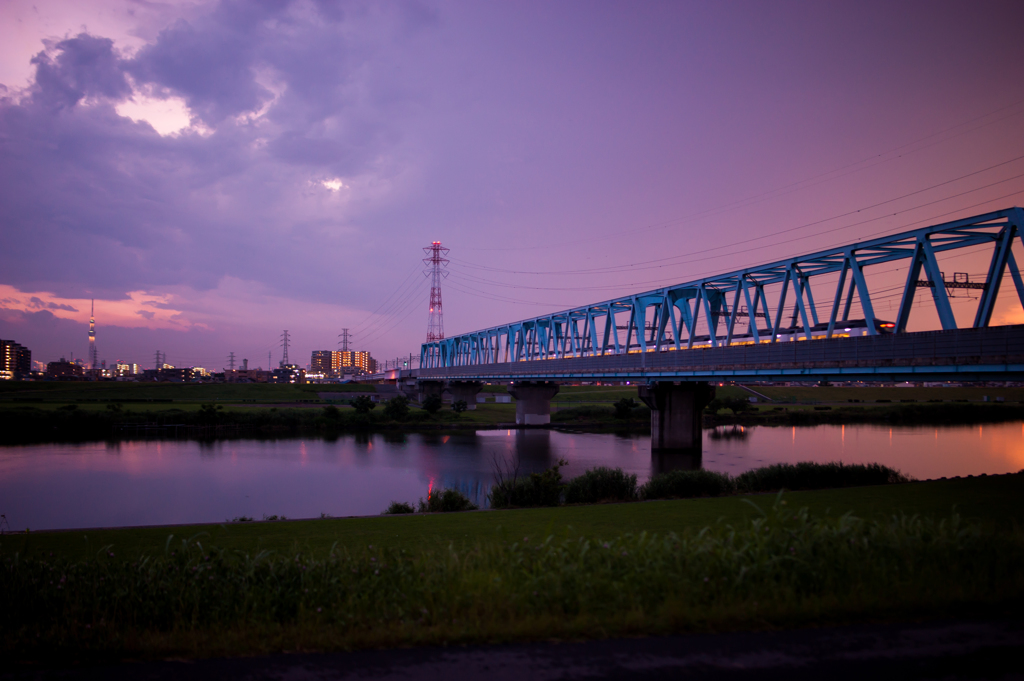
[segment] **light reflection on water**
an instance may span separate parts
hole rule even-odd
[[[1024,423],[980,426],[900,428],[867,425],[788,428],[728,427],[705,431],[703,460],[682,454],[652,456],[648,435],[619,435],[539,430],[422,434],[396,433],[346,436],[330,441],[317,439],[235,440],[210,442],[154,440],[0,448],[0,513],[5,514],[12,529],[90,527],[224,521],[237,516],[285,515],[292,518],[375,514],[394,501],[417,501],[430,487],[457,487],[483,507],[497,464],[518,461],[521,474],[546,469],[562,458],[569,462],[562,474],[569,478],[595,466],[621,467],[644,481],[653,473],[679,468],[700,467],[734,474],[771,463],[805,461],[880,462],[919,478],[1016,472],[1024,467]]]

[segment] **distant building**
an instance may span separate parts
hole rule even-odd
[[[297,366],[289,364],[276,369],[272,372],[272,376],[270,382],[274,383],[305,384],[305,369]]]
[[[161,368],[158,372],[158,380],[162,381],[180,383],[185,383],[192,382],[194,378],[194,373],[192,368],[179,368],[172,367],[168,368]]]
[[[377,363],[367,351],[338,351],[324,350],[312,352],[310,367],[311,373],[321,373],[325,376],[333,378],[347,374],[376,373]]]
[[[266,371],[259,369],[246,369],[239,370],[224,370],[224,380],[228,383],[269,383],[273,375],[270,371]]]
[[[77,363],[71,362],[62,357],[59,361],[51,362],[47,364],[46,374],[48,377],[55,378],[59,380],[75,380],[84,379],[85,369]]]
[[[32,370],[31,351],[12,340],[0,340],[0,380],[13,380],[28,377]]]
[[[115,377],[126,377],[133,376],[140,373],[139,365],[132,363],[124,363],[119,360],[118,361],[113,369]]]

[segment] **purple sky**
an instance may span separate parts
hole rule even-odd
[[[422,247],[437,239],[451,249],[451,274],[444,289],[445,331],[458,333],[889,232],[1024,203],[1024,3],[1011,2],[415,2],[64,0],[6,0],[0,10],[0,336],[25,343],[38,361],[87,352],[88,298],[96,297],[99,357],[150,365],[158,348],[172,364],[223,368],[229,351],[257,366],[280,361],[279,335],[286,327],[292,335],[291,360],[306,364],[311,350],[334,348],[343,326],[352,329],[356,345],[381,359],[417,351],[426,333],[428,282],[422,275]],[[1023,321],[1020,307],[1004,307],[1001,321]],[[965,261],[954,268],[978,273],[985,266]]]

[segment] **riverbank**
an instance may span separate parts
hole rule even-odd
[[[397,416],[381,406],[362,414],[347,405],[329,405],[227,406],[211,403],[66,403],[28,404],[10,402],[0,403],[0,446],[56,442],[79,442],[161,438],[213,439],[308,436],[333,437],[355,432],[406,432],[500,428],[516,428],[514,404],[481,404],[475,409],[457,414],[448,409],[432,414],[410,404]],[[784,406],[752,406],[738,413],[724,407],[715,413],[705,412],[703,418],[706,429],[723,425],[808,426],[821,424],[966,425],[1024,421],[1024,405],[992,402],[876,403],[866,404],[795,404]],[[607,403],[576,406],[554,405],[550,425],[541,427],[649,432],[651,412],[645,406],[634,407],[625,418],[617,417],[615,409]]]
[[[87,558],[105,545],[127,559],[163,551],[170,534],[178,540],[201,534],[201,541],[232,551],[300,552],[321,557],[333,547],[357,552],[370,545],[395,549],[419,550],[451,544],[462,548],[510,537],[527,537],[536,542],[545,535],[607,537],[628,533],[685,533],[719,522],[738,523],[755,517],[775,499],[772,493],[724,497],[506,510],[485,510],[462,513],[303,519],[47,531],[0,535],[0,552]],[[817,516],[837,518],[848,511],[862,518],[885,519],[895,514],[945,516],[955,511],[968,520],[992,531],[1024,527],[1024,473],[923,481],[894,485],[793,492],[784,494],[788,505],[807,508]]]
[[[1024,475],[1011,475],[799,493],[750,497],[711,499],[431,515],[40,533],[0,536],[0,564],[7,587],[1,594],[5,661],[84,661],[251,654],[312,649],[321,650],[764,629],[1009,613],[1024,601],[1024,579],[1016,566],[1024,556],[1020,497]]]

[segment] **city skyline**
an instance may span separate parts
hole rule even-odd
[[[89,301],[95,298],[97,358],[149,365],[158,348],[171,364],[222,368],[230,351],[254,366],[281,359],[280,330],[290,329],[294,358],[337,347],[338,332],[350,328],[352,346],[384,359],[417,352],[426,335],[430,281],[423,273],[423,247],[437,240],[450,250],[450,277],[443,282],[446,332],[451,335],[828,246],[1024,203],[1024,50],[1016,33],[1024,12],[1019,3],[791,3],[518,3],[514,4],[285,2],[269,7],[242,2],[14,1],[0,9],[0,217],[5,245],[0,254],[0,335],[30,348],[38,361],[88,356]],[[995,323],[1024,322],[1020,310],[1003,306]]]

